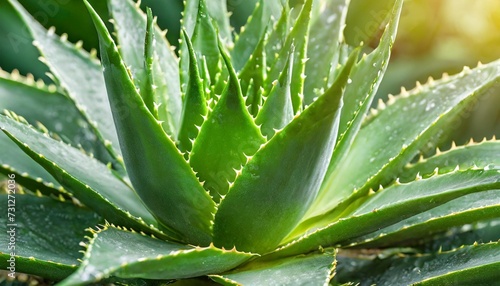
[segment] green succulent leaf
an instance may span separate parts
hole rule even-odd
[[[184,102],[184,105],[182,117],[182,125],[179,134],[179,145],[181,151],[191,151],[192,147],[192,142],[197,136],[199,132],[198,127],[200,127],[204,121],[208,112],[207,103],[207,96],[205,92],[204,80],[198,68],[198,62],[191,42],[185,30],[182,30],[183,34],[183,39],[188,47],[189,55],[189,81]]]
[[[416,181],[405,184],[396,184],[372,195],[348,217],[340,219],[323,228],[318,229],[286,245],[277,251],[275,255],[291,255],[315,250],[319,245],[326,247],[340,244],[345,245],[346,241],[375,231],[401,221],[414,215],[422,213],[452,200],[469,194],[496,189],[500,187],[500,173],[496,170],[473,169],[471,170],[460,170],[450,173]]]
[[[50,68],[54,76],[54,80],[62,86],[79,111],[86,119],[89,125],[100,141],[114,157],[118,158],[120,152],[120,148],[116,131],[111,115],[110,106],[106,98],[106,87],[103,80],[101,67],[94,57],[83,50],[79,46],[70,44],[66,40],[66,36],[59,38],[53,30],[46,31],[17,1],[9,0],[23,19],[34,38],[37,46],[43,56],[43,60]],[[117,169],[123,170],[122,161],[116,158],[113,163]]]
[[[330,279],[334,271],[335,257],[335,252],[331,250],[325,253],[319,254],[303,255],[266,262],[251,263],[239,269],[220,275],[213,275],[209,277],[220,284],[229,286],[236,285],[254,286],[263,285],[328,285]]]
[[[283,7],[282,1],[269,1],[261,0],[256,3],[255,8],[244,27],[241,28],[241,31],[238,35],[231,53],[235,70],[239,71],[245,66],[247,65],[251,55],[254,54],[260,41],[268,28],[273,22],[280,18]]]
[[[232,183],[237,175],[237,171],[245,164],[247,160],[246,156],[253,155],[265,140],[262,136],[259,129],[255,124],[251,116],[246,108],[245,103],[237,77],[228,55],[220,45],[221,52],[230,74],[228,85],[214,108],[202,125],[199,134],[194,143],[192,151],[189,159],[189,163],[198,174],[200,181],[204,181],[204,186],[210,193],[214,200],[218,202],[228,191],[231,181]]]
[[[393,259],[385,272],[378,273],[371,277],[362,278],[368,283],[373,283],[379,285],[469,285],[495,285],[498,281],[498,273],[497,271],[500,266],[500,242],[467,246],[448,252],[426,255],[410,256]]]
[[[345,86],[350,69],[355,59],[353,55],[334,85],[322,96],[281,131],[277,133],[251,158],[235,181],[229,192],[219,206],[215,219],[214,232],[214,240],[216,245],[227,247],[235,246],[239,249],[261,253],[271,251],[294,228],[305,212],[316,195],[319,187],[319,179],[325,174],[328,161],[325,156],[332,151],[335,140],[341,102],[342,91]]]
[[[478,143],[471,142],[466,145],[458,147],[454,146],[449,150],[445,152],[438,151],[436,155],[429,158],[422,158],[416,163],[407,165],[399,177],[402,182],[413,180],[417,175],[424,176],[424,177],[435,172],[437,167],[439,173],[446,173],[451,171],[457,167],[460,169],[466,169],[475,166],[482,168],[498,168],[500,165],[500,141],[485,141]]]
[[[285,47],[285,42],[290,32],[290,9],[287,5],[283,5],[281,16],[275,24],[272,30],[269,34],[268,40],[265,47],[266,61],[267,62],[266,66],[271,68],[273,64],[279,56],[279,54],[283,47]]]
[[[265,32],[262,36],[256,48],[243,68],[238,75],[243,94],[246,94],[246,104],[251,114],[255,117],[259,111],[259,109],[262,105],[262,99],[263,89],[265,82],[267,70],[266,61],[265,45],[267,39],[267,35]]]
[[[27,154],[47,171],[77,199],[107,219],[111,222],[164,236],[161,232],[155,230],[156,221],[141,203],[139,198],[133,190],[122,181],[116,177],[108,167],[99,161],[86,155],[79,150],[49,137],[24,124],[15,121],[4,116],[0,116],[0,128]]]
[[[348,153],[335,168],[322,187],[327,190],[322,192],[315,209],[308,216],[329,213],[321,218],[324,224],[337,218],[349,204],[368,193],[369,189],[386,184],[395,178],[400,171],[420,150],[434,146],[436,141],[442,140],[444,126],[455,125],[461,120],[460,115],[466,107],[478,101],[488,88],[496,84],[500,77],[500,62],[497,61],[471,70],[467,69],[457,75],[450,77],[445,76],[441,81],[432,81],[423,86],[419,86],[410,93],[405,92],[396,99],[390,100],[387,106],[383,105],[379,107],[378,114],[369,117],[353,141]]]
[[[81,267],[72,275],[58,285],[85,285],[113,276],[121,278],[166,279],[179,279],[199,276],[227,271],[243,263],[255,255],[250,253],[239,252],[234,249],[230,250],[217,249],[213,246],[203,247],[196,247],[164,241],[141,234],[120,229],[108,225],[101,230],[97,231],[90,240]]]
[[[206,0],[199,0],[195,1],[188,1],[187,5],[190,5],[189,2],[194,2],[198,3],[196,23],[191,34],[186,26],[186,30],[190,36],[197,58],[205,57],[206,63],[210,77],[210,82],[215,85],[216,81],[216,77],[221,71],[220,60],[220,53],[218,47],[219,27],[215,25],[214,21],[207,9],[208,9]],[[189,70],[188,66],[188,62],[189,53],[187,49],[187,45],[181,42],[181,73],[184,73]],[[184,83],[188,83],[188,77],[183,75]],[[212,1],[216,3],[220,1]]]
[[[354,139],[360,128],[365,115],[372,102],[386,69],[390,58],[390,50],[394,42],[396,36],[399,18],[404,1],[398,0],[395,4],[390,21],[380,41],[379,45],[373,52],[368,55],[364,55],[362,59],[354,65],[353,69],[350,76],[350,83],[347,85],[344,98],[344,104],[341,115],[339,129],[339,135],[336,147],[332,155],[329,168],[324,180],[321,192],[310,211],[305,217],[308,218],[312,216],[320,214],[324,209],[325,201],[334,199],[337,203],[340,197],[337,183],[338,179],[331,173],[340,172],[337,168],[344,168],[338,164],[341,164],[342,160],[348,153]],[[307,227],[312,221],[307,221],[303,224]],[[330,207],[334,206],[333,202],[331,203],[325,203]],[[362,164],[368,167],[369,164]]]
[[[3,153],[0,159],[0,173],[7,175],[12,173],[16,175],[18,183],[34,192],[39,191],[43,194],[48,195],[52,194],[57,196],[62,193],[66,194],[66,192],[54,178],[50,174],[27,155],[6,135],[2,133],[0,136],[0,149]]]
[[[347,242],[356,247],[371,248],[394,246],[403,242],[425,239],[438,232],[446,230],[454,226],[460,226],[471,223],[490,218],[496,218],[500,212],[500,203],[498,199],[500,196],[500,190],[493,190],[479,193],[475,193],[458,198],[425,212],[401,221],[395,224]]]
[[[8,269],[11,265],[11,253],[14,253],[15,271],[38,275],[55,280],[62,280],[76,270],[81,255],[79,251],[79,243],[86,234],[85,228],[94,226],[103,221],[100,217],[90,210],[65,202],[58,201],[50,198],[16,194],[11,196],[4,194],[0,196],[0,202],[4,210],[3,214],[0,218],[0,237],[2,241],[0,248],[0,269]],[[14,204],[15,212],[8,211],[16,216],[7,216],[7,204]],[[14,243],[9,243],[12,237],[16,238]],[[11,217],[15,220],[10,221]]]
[[[301,110],[302,110],[303,96],[305,63],[307,59],[307,48],[309,25],[311,18],[311,13],[313,2],[312,0],[307,0],[304,5],[296,22],[286,39],[281,49],[277,58],[275,58],[268,75],[268,79],[271,80],[277,79],[283,70],[288,60],[288,55],[294,54],[292,78],[291,92],[294,110],[294,114]],[[272,83],[268,81],[266,85],[266,90],[270,90]]]
[[[307,105],[311,104],[315,98],[322,94],[322,91],[328,87],[328,76],[331,70],[336,70],[338,63],[339,51],[342,38],[343,27],[347,11],[346,7],[349,1],[345,0],[337,0],[329,1],[323,0],[314,5],[319,6],[324,5],[319,15],[314,15],[312,20],[307,48],[307,55],[308,59],[305,70],[306,77],[304,85],[304,103]],[[345,98],[348,98],[347,93]]]
[[[273,83],[273,87],[266,99],[255,120],[255,121],[261,128],[262,134],[269,140],[275,134],[275,130],[279,130],[282,129],[292,121],[294,117],[294,112],[291,91],[292,78],[293,58],[293,48],[282,73],[277,81]]]
[[[151,211],[161,224],[176,232],[186,241],[191,243],[205,245],[210,242],[210,227],[215,209],[215,204],[200,184],[194,173],[173,142],[163,131],[161,126],[152,115],[144,104],[128,74],[115,45],[102,21],[89,4],[86,3],[100,37],[101,57],[105,69],[104,73],[108,90],[108,94],[116,124],[127,170],[135,189],[144,203]]]
[[[85,151],[91,153],[97,158],[102,158],[109,154],[102,144],[99,144],[96,137],[89,128],[88,124],[71,101],[67,96],[58,91],[54,85],[47,86],[40,80],[35,82],[32,75],[25,77],[19,75],[17,71],[12,74],[7,74],[0,70],[0,110],[9,110],[23,117],[31,124],[35,126],[40,123],[49,131],[58,135],[62,140],[76,146],[80,144]]]
[[[123,1],[119,0],[108,0],[109,9],[113,16],[117,38],[120,45],[119,50],[124,62],[128,65],[134,81],[135,85],[141,89],[141,94],[146,90],[150,89],[150,92],[154,92],[153,100],[157,107],[159,120],[163,121],[162,126],[167,133],[175,139],[179,131],[181,119],[182,101],[179,79],[179,71],[178,60],[169,44],[165,39],[165,35],[158,27],[156,23],[152,23],[150,36],[155,39],[150,46],[150,55],[153,59],[149,75],[144,64],[145,46],[144,34],[146,33],[147,21],[146,15],[130,0]]]
[[[222,0],[211,0],[205,1],[204,5],[206,10],[201,11],[206,15],[213,19],[215,22],[219,32],[221,38],[227,45],[231,45],[232,39],[232,30],[229,23],[226,1]],[[200,0],[185,0],[185,9],[183,13],[182,23],[183,27],[187,32],[192,39],[199,15],[200,16],[199,12]]]

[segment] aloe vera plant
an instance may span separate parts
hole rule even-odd
[[[369,109],[388,63],[403,0],[396,0],[378,47],[361,56],[362,48],[345,45],[342,35],[349,0],[308,1],[292,9],[283,1],[259,1],[245,28],[237,35],[232,34],[224,1],[187,0],[185,7],[180,44],[176,55],[149,11],[145,14],[130,0],[108,0],[115,32],[114,39],[90,4],[85,2],[99,36],[101,59],[56,34],[53,29],[46,30],[15,0],[9,0],[30,31],[56,85],[49,85],[15,73],[0,72],[0,106],[7,111],[0,118],[1,172],[20,186],[1,196],[2,210],[15,193],[15,221],[1,216],[0,267],[40,276],[67,286],[104,282],[138,285],[184,282],[230,285],[321,285],[349,283],[388,285],[445,285],[497,283],[500,260],[498,225],[500,217],[500,144],[496,139],[474,142],[423,157],[419,155],[443,143],[451,126],[459,123],[467,109],[498,85],[500,78],[500,62],[494,62],[422,84]],[[15,249],[9,248],[10,233],[15,233]],[[478,243],[466,238],[473,234]]]

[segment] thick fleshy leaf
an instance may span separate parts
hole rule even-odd
[[[321,206],[325,204],[325,200],[330,200],[338,193],[337,179],[333,174],[337,168],[342,168],[339,164],[347,154],[353,141],[361,126],[362,121],[370,106],[387,67],[389,60],[391,47],[394,42],[397,30],[399,18],[401,12],[403,1],[399,0],[395,4],[390,23],[387,26],[379,45],[373,52],[368,55],[364,55],[362,59],[354,66],[350,76],[350,84],[347,85],[344,98],[344,104],[341,115],[339,129],[339,135],[336,147],[333,153],[329,168],[323,183],[322,189],[311,210],[306,216],[306,218],[316,215],[325,210]],[[327,206],[334,206],[333,202]],[[306,227],[311,222],[306,222]],[[365,165],[369,164],[361,163]]]
[[[370,197],[348,217],[339,220],[305,235],[279,249],[274,255],[290,255],[307,252],[317,249],[319,245],[326,247],[339,244],[344,245],[346,241],[375,231],[401,221],[405,219],[441,205],[452,200],[466,195],[500,188],[500,170],[491,170],[476,169],[472,170],[461,170],[446,174],[411,182],[407,184],[396,184],[375,194]]]
[[[63,87],[80,112],[87,120],[96,135],[114,156],[121,154],[115,127],[113,123],[109,104],[106,98],[106,89],[102,74],[101,68],[96,59],[83,50],[78,45],[73,45],[67,42],[64,37],[59,38],[53,30],[46,31],[17,1],[10,0],[12,4],[16,9],[23,19],[35,40],[35,43],[43,56],[44,61],[50,68],[55,77],[54,79]],[[121,168],[121,162],[115,160],[114,164],[116,168]],[[112,146],[108,146],[110,141]]]
[[[152,79],[156,89],[154,100],[158,107],[158,112],[159,120],[163,121],[162,125],[165,131],[176,139],[180,126],[182,103],[179,79],[179,73],[178,60],[165,38],[164,34],[154,22],[153,24],[154,36],[155,40],[152,47],[153,69]],[[145,83],[147,77],[144,65],[145,43],[144,39],[147,24],[146,15],[130,0],[109,0],[109,9],[113,16],[118,41],[120,45],[120,53],[124,61],[130,69],[136,86],[142,89],[146,88]]]
[[[254,286],[265,285],[287,285],[291,286],[298,285],[328,285],[331,277],[334,271],[335,255],[334,251],[330,250],[322,254],[313,254],[306,256],[298,256],[266,262],[251,263],[240,269],[221,275],[213,275],[209,277],[220,284],[229,286],[236,285]]]
[[[214,109],[209,115],[201,127],[200,132],[193,145],[189,160],[190,164],[197,173],[200,180],[204,182],[205,189],[209,191],[213,198],[218,202],[228,191],[231,181],[232,183],[237,175],[237,171],[245,164],[247,160],[246,156],[253,155],[265,140],[261,134],[259,129],[255,124],[245,105],[238,79],[227,54],[221,45],[221,52],[230,74],[228,85],[225,90]]]
[[[0,198],[0,202],[4,211],[0,219],[0,237],[2,241],[0,248],[0,269],[7,269],[11,265],[11,253],[15,253],[14,257],[15,271],[41,276],[55,280],[63,279],[75,271],[81,257],[79,244],[87,234],[86,229],[102,222],[101,218],[93,212],[87,209],[75,206],[71,203],[65,203],[50,198],[16,194],[7,195],[3,194]],[[11,237],[15,238],[15,243],[9,243]],[[16,216],[7,216],[7,210]],[[12,213],[9,205],[13,205],[14,212]]]
[[[422,149],[431,147],[445,136],[444,127],[450,125],[456,125],[462,110],[478,101],[484,93],[500,79],[500,60],[486,65],[480,66],[472,70],[466,69],[460,74],[450,77],[446,76],[440,81],[431,81],[423,86],[419,86],[410,93],[404,93],[396,99],[390,99],[387,106],[383,105],[379,107],[378,114],[369,117],[353,141],[348,154],[335,168],[322,187],[329,191],[322,192],[314,210],[308,215],[320,215],[330,211],[328,215],[321,216],[326,223],[335,219],[353,201],[367,194],[370,188],[375,188],[381,184],[386,184],[395,178],[398,172]]]
[[[206,247],[196,247],[164,241],[137,233],[115,228],[107,225],[103,230],[96,231],[90,240],[81,267],[71,276],[59,285],[86,285],[93,282],[97,282],[110,276],[122,278],[167,279],[177,279],[193,277],[223,272],[231,269],[250,259],[254,254],[239,252],[235,250],[225,250],[216,248],[212,246]]]
[[[191,140],[195,139],[199,131],[197,127],[201,126],[208,112],[205,89],[202,76],[199,71],[197,59],[190,40],[184,30],[182,30],[183,34],[183,39],[188,47],[189,57],[189,81],[186,93],[182,115],[182,123],[179,135],[179,144],[181,151],[191,151],[192,145]]]
[[[235,245],[238,249],[262,253],[272,250],[297,224],[317,194],[320,184],[320,179],[324,176],[337,134],[338,122],[340,114],[342,92],[355,57],[351,58],[338,80],[328,91],[297,117],[281,131],[277,133],[251,158],[235,181],[228,194],[220,204],[215,218],[214,233],[214,240],[217,245],[228,247]]]
[[[215,204],[196,178],[194,173],[173,142],[163,131],[161,126],[152,115],[144,104],[128,74],[114,43],[102,21],[89,4],[85,2],[93,20],[99,35],[101,50],[101,56],[104,67],[104,74],[114,117],[117,128],[125,162],[132,184],[144,203],[161,224],[176,232],[187,242],[195,244],[208,244],[210,240],[210,226],[215,210]]]
[[[239,71],[245,66],[259,43],[259,41],[268,28],[272,25],[273,21],[277,21],[280,17],[284,5],[278,1],[269,1],[261,0],[256,3],[255,8],[244,27],[242,27],[241,31],[238,35],[234,45],[234,48],[231,53],[235,70]]]
[[[185,15],[194,11],[196,16],[195,24],[191,30],[189,26],[183,26],[192,41],[193,47],[198,59],[205,57],[206,63],[210,77],[210,81],[214,86],[216,82],[216,76],[221,72],[220,59],[220,53],[218,47],[219,30],[214,25],[213,18],[211,17],[212,13],[208,12],[210,2],[223,2],[219,0],[214,1],[200,0],[193,0],[191,1],[187,1]],[[181,57],[181,78],[184,85],[189,83],[189,65],[189,51],[186,43],[181,42],[181,49],[180,53]],[[191,7],[195,2],[197,6],[195,10],[191,9]],[[189,17],[182,20],[189,22]]]
[[[251,114],[255,117],[259,111],[259,109],[262,105],[262,96],[267,70],[266,61],[265,46],[267,38],[267,34],[263,34],[257,46],[247,62],[238,75],[243,94],[246,95],[246,104]]]
[[[425,212],[409,218],[390,226],[376,231],[348,242],[356,247],[371,248],[376,248],[394,246],[399,243],[411,241],[416,241],[420,239],[425,239],[438,232],[446,230],[454,226],[460,226],[491,218],[495,218],[499,216],[500,212],[500,190],[494,190],[472,194],[455,199],[449,202]],[[500,240],[500,232],[498,237]]]
[[[290,31],[290,9],[287,5],[283,5],[283,7],[280,18],[278,20],[275,24],[272,30],[269,34],[268,40],[265,47],[266,61],[267,62],[266,66],[271,67],[278,57],[280,52],[285,45],[285,42]]]
[[[155,220],[142,204],[139,198],[133,190],[113,174],[106,165],[86,155],[79,150],[49,137],[25,125],[4,116],[0,116],[0,128],[27,154],[47,171],[77,199],[111,222],[163,236],[161,232],[157,231],[152,225],[156,224]]]
[[[449,172],[457,167],[461,169],[466,169],[475,166],[482,168],[499,168],[500,164],[500,141],[485,141],[478,143],[471,142],[467,145],[458,147],[454,146],[449,150],[445,152],[438,151],[436,155],[429,158],[422,158],[416,163],[407,165],[399,176],[400,180],[403,182],[413,180],[418,174],[425,177],[426,175],[433,174],[437,168],[439,173],[444,173]]]
[[[88,124],[70,99],[66,96],[58,91],[54,85],[47,86],[41,81],[34,82],[33,76],[24,77],[20,76],[16,70],[11,74],[7,74],[0,70],[0,110],[9,110],[23,117],[31,124],[36,126],[38,121],[51,132],[55,133],[63,140],[75,146],[81,145],[86,152],[91,153],[98,159],[108,156],[107,162],[109,162],[109,155],[103,144],[99,144],[96,137],[89,128]]]
[[[304,102],[307,106],[312,103],[314,98],[322,94],[322,90],[326,89],[328,85],[328,76],[331,69],[335,70],[338,64],[339,51],[342,38],[343,27],[349,1],[345,0],[322,0],[314,5],[321,10],[320,14],[314,16],[310,28],[307,52],[308,59],[305,70],[306,77],[304,85]],[[324,6],[320,8],[317,6]]]
[[[291,94],[292,69],[293,65],[293,49],[286,64],[279,78],[276,82],[273,83],[273,87],[266,99],[255,120],[255,121],[261,128],[262,133],[269,141],[275,133],[275,130],[279,130],[282,129],[292,121],[294,114],[293,104]]]
[[[305,69],[305,64],[307,60],[307,48],[309,25],[311,18],[312,0],[307,0],[304,5],[296,22],[286,39],[278,55],[274,60],[273,64],[269,72],[268,81],[266,85],[266,90],[269,90],[272,85],[271,81],[277,79],[283,70],[288,59],[288,55],[294,50],[293,56],[294,54],[291,90],[292,99],[295,113],[302,110],[303,95],[304,81],[305,77],[304,73]]]
[[[2,155],[0,159],[0,173],[7,175],[12,173],[16,175],[18,183],[34,192],[39,191],[43,194],[48,195],[52,194],[57,196],[66,192],[54,178],[50,174],[27,155],[6,135],[2,133],[0,136],[0,150],[2,150]]]
[[[493,243],[465,246],[453,251],[428,255],[407,256],[400,258],[393,258],[386,271],[377,273],[373,276],[367,276],[363,277],[363,284],[370,285],[433,285],[493,285],[498,284],[498,270],[500,266],[500,242]]]
[[[219,31],[220,36],[223,41],[226,45],[231,45],[232,39],[232,35],[231,28],[229,22],[228,14],[226,5],[226,1],[222,0],[210,0],[206,2],[206,6],[207,14],[215,21]],[[187,0],[185,4],[185,9],[183,13],[183,17],[182,21],[183,27],[187,32],[190,37],[192,37],[196,24],[199,6],[199,0]]]

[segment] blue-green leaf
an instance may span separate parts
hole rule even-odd
[[[100,65],[92,56],[77,46],[71,44],[66,41],[66,36],[59,38],[53,30],[46,31],[17,1],[9,0],[21,16],[35,39],[35,43],[43,56],[44,61],[50,68],[55,77],[55,80],[64,88],[68,95],[80,112],[87,120],[90,126],[100,141],[108,147],[109,152],[118,158],[120,151],[116,130],[112,119],[109,102],[106,98],[106,87],[104,82]],[[122,161],[116,159],[114,162],[116,168],[121,168]],[[107,142],[111,142],[112,148]]]
[[[340,46],[345,18],[349,1],[345,0],[322,0],[315,4],[315,9],[321,9],[318,15],[314,15],[312,20],[307,47],[307,54],[308,60],[306,64],[305,72],[306,76],[304,86],[304,102],[307,106],[328,87],[328,78],[331,70],[335,70],[337,68]]]
[[[55,140],[44,134],[38,132],[26,125],[15,121],[4,116],[0,116],[0,128],[27,154],[47,171],[78,200],[111,222],[148,232],[161,236],[166,236],[156,229],[157,223],[151,215],[142,204],[136,193],[122,181],[116,177],[108,167],[99,161],[68,145]]]
[[[78,259],[81,257],[79,244],[87,233],[86,229],[102,222],[101,218],[93,212],[85,208],[78,207],[71,203],[58,201],[51,198],[17,194],[9,196],[2,193],[0,200],[3,209],[7,211],[8,204],[14,204],[15,212],[10,212],[15,216],[8,216],[5,211],[0,218],[0,238],[2,242],[0,249],[0,269],[8,269],[11,265],[11,252],[13,254],[15,272],[19,272],[42,276],[49,279],[58,280],[64,279],[74,271],[79,263]],[[11,235],[16,238],[14,243],[9,243]],[[8,220],[14,218],[13,222]]]
[[[154,22],[152,27],[154,39],[151,49],[151,55],[154,59],[152,65],[152,82],[155,87],[154,101],[158,108],[158,116],[165,131],[175,139],[179,131],[181,119],[182,101],[179,79],[180,77],[178,60],[172,50],[172,48],[166,40],[164,34]],[[113,16],[118,41],[120,45],[120,53],[124,61],[130,69],[136,86],[141,89],[141,95],[144,88],[148,88],[146,82],[148,77],[145,70],[144,61],[145,45],[144,36],[146,32],[147,20],[143,12],[130,0],[109,0],[109,9]]]
[[[212,275],[209,277],[220,284],[229,286],[236,285],[254,286],[267,285],[287,285],[291,286],[300,285],[328,285],[330,279],[334,271],[335,256],[335,252],[331,250],[322,254],[313,254],[305,256],[297,256],[273,261],[252,263],[248,264],[242,268],[220,275]]]
[[[178,233],[186,242],[207,245],[211,239],[211,222],[215,208],[215,204],[196,178],[194,173],[173,142],[164,132],[160,124],[152,115],[144,104],[131,79],[114,43],[102,21],[89,4],[85,2],[99,34],[102,61],[105,69],[104,74],[114,117],[117,128],[125,162],[132,184],[144,203],[162,225]]]
[[[120,278],[167,279],[177,279],[194,277],[227,271],[241,264],[251,258],[254,254],[239,252],[235,250],[225,250],[216,248],[212,246],[206,247],[196,247],[164,241],[137,233],[112,227],[108,225],[101,230],[97,231],[90,240],[81,266],[74,274],[58,285],[85,285],[113,276]]]

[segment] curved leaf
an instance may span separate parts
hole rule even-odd
[[[339,135],[336,147],[332,155],[332,158],[319,195],[310,211],[305,218],[320,214],[324,209],[322,206],[339,192],[337,184],[337,179],[334,174],[337,168],[342,168],[341,164],[342,160],[348,153],[354,139],[359,131],[362,121],[372,102],[389,62],[391,52],[391,48],[394,42],[397,30],[399,18],[404,1],[398,0],[393,9],[391,20],[387,26],[379,45],[373,52],[368,55],[364,55],[362,59],[357,63],[354,66],[350,76],[350,84],[347,85],[344,98],[344,104],[341,115],[339,129]],[[328,206],[334,206],[332,201]],[[338,198],[332,199],[338,202]],[[308,222],[305,225],[312,223]]]
[[[337,133],[339,114],[341,103],[342,92],[355,57],[353,55],[336,83],[322,96],[281,131],[277,133],[251,158],[235,181],[228,194],[220,204],[215,218],[214,231],[214,242],[218,245],[226,247],[236,247],[243,250],[264,253],[273,249],[294,228],[305,212],[316,195],[320,185],[320,180],[324,175]]]
[[[239,265],[251,258],[254,254],[239,252],[235,250],[225,250],[216,248],[212,246],[202,248],[183,245],[157,239],[137,233],[106,226],[101,230],[97,231],[90,240],[81,266],[74,274],[58,285],[85,285],[113,276],[121,278],[166,279],[177,279],[194,277],[226,271]]]
[[[255,120],[256,124],[261,126],[262,134],[269,140],[275,134],[275,130],[279,130],[282,129],[291,122],[294,116],[293,104],[291,94],[292,69],[293,65],[293,49],[288,57],[287,63],[278,80],[273,83],[273,87],[267,97]]]
[[[475,166],[482,168],[499,168],[500,164],[500,141],[485,141],[478,143],[474,143],[472,142],[464,146],[454,147],[444,153],[439,151],[436,155],[429,158],[422,158],[416,163],[407,165],[399,176],[401,181],[406,181],[413,180],[417,175],[424,176],[434,173],[437,167],[439,173],[444,173],[449,172],[456,168],[465,169]]]
[[[80,145],[88,152],[94,154],[95,157],[101,159],[107,155],[109,160],[109,155],[103,144],[99,144],[98,140],[89,127],[87,123],[73,103],[67,96],[59,92],[54,85],[47,86],[41,81],[34,82],[33,76],[23,77],[16,71],[9,75],[0,70],[0,110],[7,109],[23,117],[31,124],[35,126],[39,122],[51,132],[56,134],[63,140],[75,146]]]
[[[271,80],[278,79],[288,60],[288,55],[294,54],[291,90],[294,112],[295,113],[302,110],[304,81],[305,77],[304,73],[305,67],[305,63],[307,59],[307,48],[309,25],[311,18],[311,13],[313,2],[312,0],[307,0],[304,5],[296,22],[286,39],[278,55],[271,66],[267,79],[268,79],[265,90],[270,90],[272,84]]]
[[[269,1],[261,0],[256,3],[256,5],[252,15],[248,18],[248,22],[241,29],[241,31],[238,35],[231,53],[235,70],[238,71],[242,69],[247,63],[254,52],[259,43],[259,39],[261,39],[268,26],[271,26],[273,21],[279,20],[283,7],[282,1]]]
[[[434,145],[434,141],[442,139],[444,127],[456,123],[465,108],[477,102],[488,89],[497,83],[500,78],[500,60],[471,70],[466,69],[461,73],[452,77],[445,77],[437,82],[430,82],[424,86],[419,86],[409,94],[404,93],[396,99],[391,99],[387,106],[382,105],[376,115],[369,117],[353,141],[348,153],[334,169],[328,181],[323,187],[331,190],[323,193],[320,201],[313,211],[315,215],[328,214],[321,217],[324,225],[338,217],[350,203],[367,194],[370,188],[376,188],[380,184],[384,185],[395,179],[398,173],[420,150]]]
[[[57,196],[62,193],[66,194],[66,192],[54,178],[50,174],[27,155],[6,135],[2,133],[0,136],[0,150],[2,150],[2,155],[0,158],[0,173],[7,175],[12,173],[16,175],[18,183],[34,192],[39,191],[43,194],[48,195],[53,194]]]
[[[184,102],[184,106],[182,114],[182,123],[179,135],[179,146],[182,151],[191,151],[192,147],[192,142],[197,136],[200,131],[196,128],[201,126],[208,111],[204,83],[204,79],[199,71],[197,59],[190,40],[185,30],[182,30],[183,38],[187,46],[189,54],[189,81]]]
[[[166,40],[164,34],[154,22],[152,28],[155,40],[151,48],[152,50],[153,63],[151,76],[156,89],[154,97],[154,101],[158,107],[158,112],[159,120],[163,121],[162,125],[165,131],[176,139],[180,126],[182,103],[179,79],[179,71],[178,60],[172,50],[172,48]],[[130,69],[136,86],[140,88],[142,93],[143,89],[147,88],[147,76],[144,65],[145,44],[144,37],[146,30],[147,22],[146,17],[142,11],[130,0],[108,0],[108,7],[113,16],[118,43],[120,44],[119,51],[124,61]]]
[[[319,245],[326,247],[339,244],[344,245],[346,241],[375,231],[401,221],[414,215],[421,213],[450,201],[456,198],[470,194],[500,188],[500,172],[496,170],[487,170],[479,169],[473,170],[457,171],[450,173],[412,182],[407,184],[396,184],[369,197],[367,201],[355,210],[349,217],[343,218],[326,226],[309,233],[277,250],[271,257],[275,255],[279,256],[303,253],[317,249]]]
[[[349,0],[324,0],[314,4],[317,8],[321,10],[319,14],[313,16],[311,24],[307,46],[307,56],[308,60],[306,64],[305,71],[306,78],[304,84],[304,104],[308,105],[312,103],[314,98],[318,97],[328,86],[328,76],[331,70],[337,68],[343,29]]]
[[[93,212],[87,209],[45,197],[15,194],[13,198],[6,195],[0,195],[0,203],[6,212],[9,200],[15,200],[15,217],[8,216],[5,211],[0,218],[0,238],[2,242],[0,249],[0,269],[6,269],[10,266],[11,252],[15,253],[15,271],[41,276],[55,280],[63,279],[75,271],[81,257],[79,244],[87,233],[86,229],[102,222],[101,218]],[[15,237],[15,243],[8,244],[11,236]],[[14,218],[14,221],[9,221],[9,218]]]
[[[466,246],[453,251],[428,255],[410,256],[394,259],[385,272],[376,274],[374,277],[363,277],[367,283],[373,283],[379,285],[488,285],[494,285],[498,283],[498,270],[500,266],[500,242],[486,244]]]
[[[298,256],[267,262],[250,263],[239,269],[223,274],[210,276],[211,279],[223,285],[242,285],[249,286],[253,285],[257,286],[262,285],[287,285],[291,286],[298,285],[328,285],[331,277],[334,271],[335,255],[335,251],[331,251],[321,254],[315,254],[304,256]]]
[[[500,202],[498,199],[500,196],[500,190],[493,190],[479,193],[475,193],[461,197],[417,215],[401,221],[395,224],[347,242],[351,246],[369,248],[392,247],[403,242],[410,241],[414,241],[427,238],[440,231],[444,231],[454,226],[461,226],[490,218],[495,218],[499,217],[500,211]],[[500,232],[497,238],[500,239]]]
[[[186,242],[207,245],[211,239],[211,222],[215,208],[215,204],[200,184],[192,170],[170,138],[164,133],[162,128],[146,107],[129,76],[114,43],[102,21],[89,4],[85,2],[98,32],[105,78],[113,114],[117,128],[125,162],[132,184],[144,203],[161,224],[177,232]]]
[[[60,38],[52,30],[46,31],[16,0],[9,0],[16,9],[23,19],[34,38],[37,46],[44,58],[44,61],[50,68],[55,77],[54,79],[65,89],[71,99],[82,115],[86,118],[89,125],[99,139],[107,148],[112,155],[118,158],[120,151],[116,130],[112,120],[110,106],[106,96],[106,89],[102,75],[101,68],[96,59],[80,48],[67,42],[64,37]],[[114,160],[115,167],[121,170],[123,168],[122,163],[119,159]]]
[[[141,230],[154,233],[160,236],[165,236],[161,232],[155,229],[156,221],[141,203],[139,198],[132,189],[114,175],[105,165],[70,146],[55,140],[25,125],[0,115],[0,127],[20,148],[54,177],[77,199],[111,222]]]

